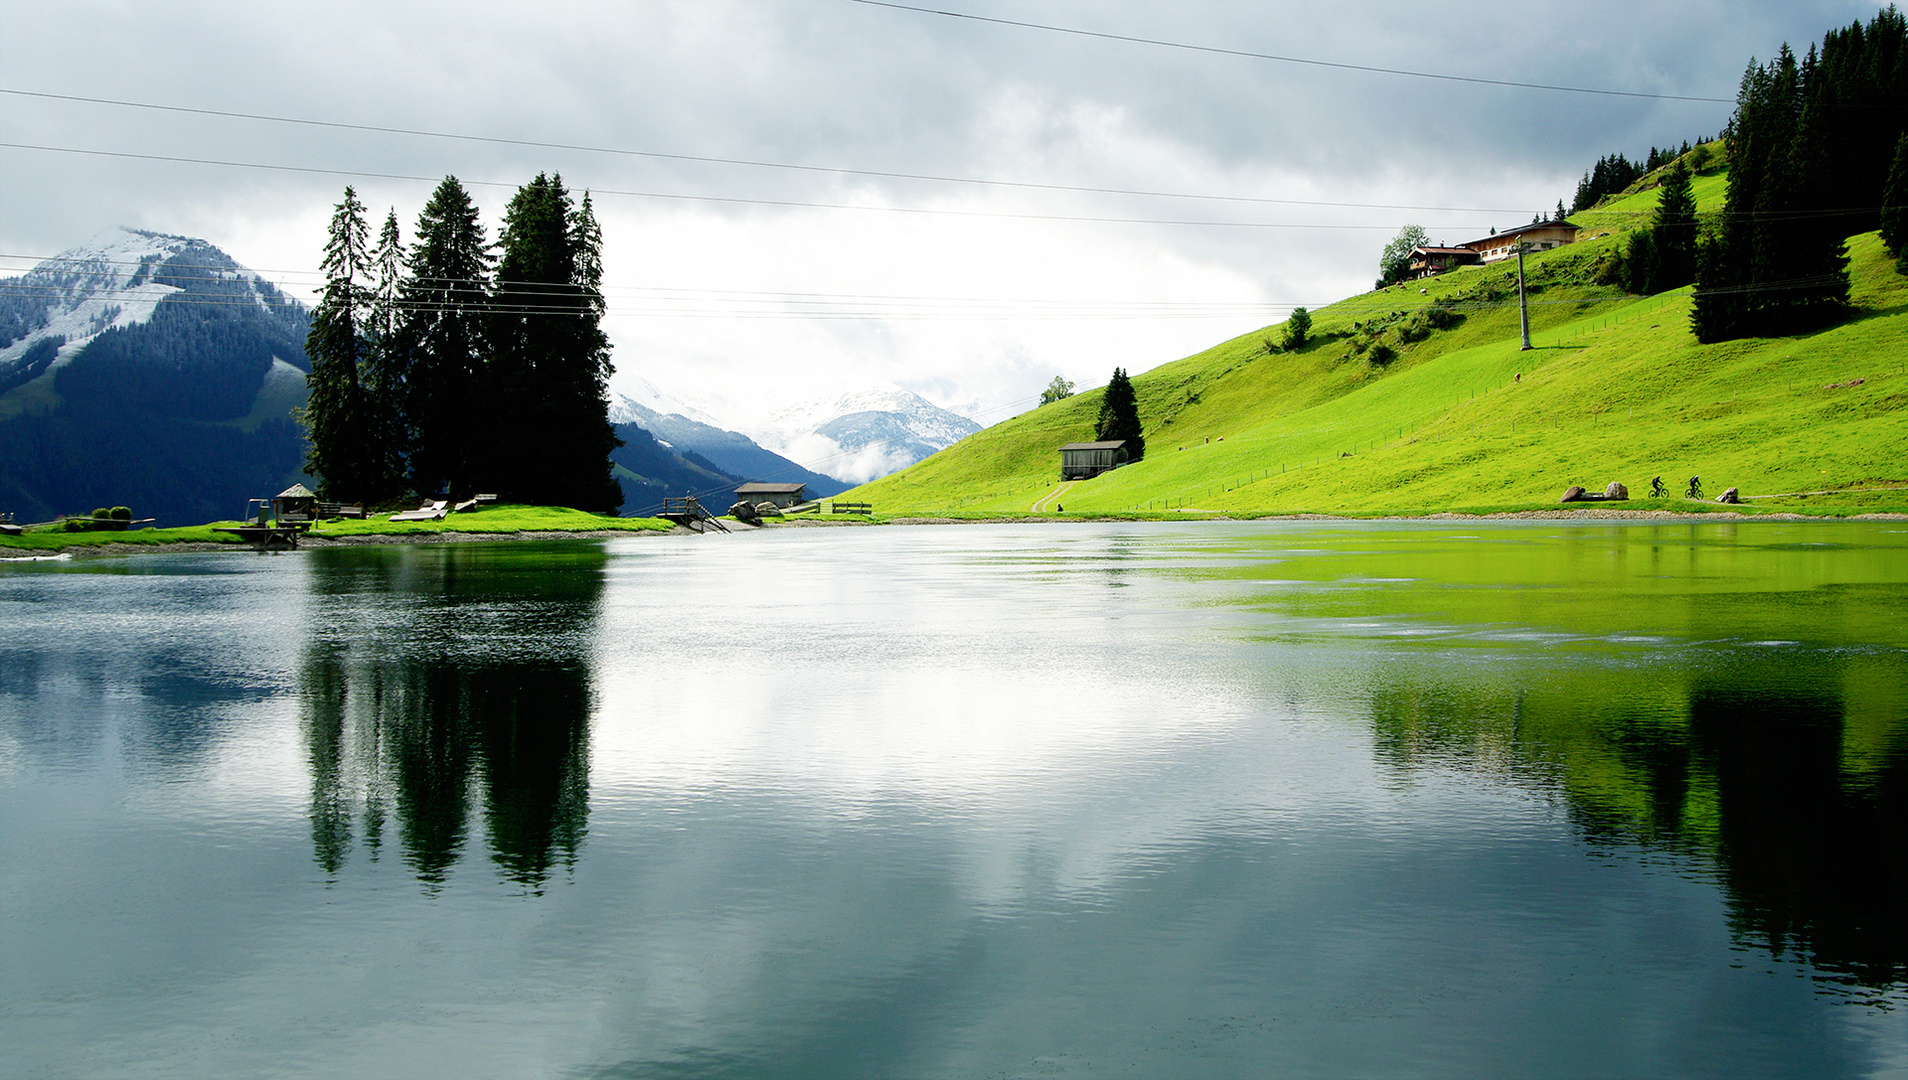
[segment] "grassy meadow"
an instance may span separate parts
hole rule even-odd
[[[1579,242],[1526,258],[1533,350],[1520,351],[1514,262],[1481,266],[1354,297],[1313,312],[1313,341],[1295,352],[1277,349],[1281,327],[1259,329],[1134,377],[1146,442],[1145,460],[1088,481],[1062,485],[1058,478],[1060,444],[1093,438],[1102,393],[1087,392],[1007,420],[905,470],[841,496],[872,502],[883,517],[1023,515],[1062,506],[1068,515],[1299,514],[1365,515],[1551,509],[1571,484],[1596,492],[1618,480],[1632,493],[1625,509],[1718,509],[1680,498],[1690,476],[1700,476],[1708,498],[1737,486],[1747,509],[1815,513],[1908,509],[1908,288],[1873,233],[1850,238],[1854,316],[1814,335],[1698,345],[1689,329],[1690,288],[1650,297],[1625,296],[1611,271],[1628,229],[1648,222],[1658,194],[1653,188],[1617,198],[1572,219],[1586,228]],[[1719,210],[1726,178],[1717,171],[1696,179],[1699,213]],[[1675,497],[1649,500],[1650,479],[1659,474]]]
[[[363,520],[343,519],[316,523],[308,536],[333,539],[362,536],[408,537],[422,539],[449,534],[507,535],[521,533],[658,532],[671,530],[672,523],[660,519],[611,517],[560,507],[497,505],[471,513],[450,515],[441,522],[392,522],[387,512]],[[237,525],[237,521],[226,521],[193,526],[115,531],[66,532],[57,525],[30,530],[19,537],[0,536],[0,550],[41,551],[76,550],[123,544],[150,546],[186,543],[244,544],[237,536],[215,530]]]

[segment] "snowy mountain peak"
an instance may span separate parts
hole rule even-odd
[[[43,262],[27,273],[0,285],[0,385],[25,362],[40,371],[71,358],[106,330],[148,323],[161,300],[189,290],[245,294],[262,307],[281,309],[290,302],[271,285],[205,240],[120,227],[104,231],[90,240]],[[42,355],[56,349],[57,358]]]
[[[777,411],[767,422],[748,434],[806,467],[850,483],[861,483],[906,467],[981,429],[979,425],[895,384],[883,383],[862,387],[831,397]]]
[[[616,379],[618,393],[613,394],[610,404],[610,420],[613,424],[641,422],[645,411],[658,415],[673,415],[714,427],[722,427],[710,415],[695,405],[658,388],[654,383],[639,377],[627,376]]]

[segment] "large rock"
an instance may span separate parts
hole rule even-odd
[[[1578,501],[1585,501],[1586,497],[1586,492],[1583,487],[1573,485],[1566,490],[1560,500],[1560,503],[1568,503]]]
[[[1741,500],[1738,492],[1738,488],[1731,487],[1726,489],[1723,493],[1716,498],[1717,502],[1723,504],[1740,504]]]
[[[1604,491],[1603,499],[1613,501],[1626,501],[1630,498],[1626,486],[1619,482],[1612,481]]]

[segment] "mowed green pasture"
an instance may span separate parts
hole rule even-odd
[[[345,519],[317,523],[309,533],[313,537],[388,536],[425,538],[445,534],[483,534],[625,532],[635,533],[669,531],[673,523],[655,518],[617,518],[560,507],[498,505],[472,513],[450,515],[441,522],[391,522],[387,512],[363,520]],[[236,520],[184,527],[119,531],[66,532],[58,526],[41,527],[17,537],[0,536],[0,549],[31,551],[81,550],[114,544],[158,546],[183,543],[244,544],[237,536],[215,530],[238,525]]]
[[[1528,258],[1533,351],[1520,351],[1513,264],[1468,268],[1431,280],[1351,298],[1314,313],[1315,342],[1294,353],[1270,350],[1280,328],[1258,330],[1135,377],[1147,442],[1146,460],[1058,491],[1059,445],[1092,438],[1101,395],[1091,391],[1002,422],[912,467],[841,496],[875,503],[883,516],[1025,514],[1046,498],[1070,514],[1357,514],[1530,509],[1549,506],[1573,483],[1595,492],[1617,480],[1642,497],[1657,474],[1678,492],[1696,475],[1710,497],[1737,486],[1752,509],[1876,510],[1908,508],[1908,490],[1867,492],[1852,489],[1908,487],[1908,280],[1895,273],[1875,233],[1852,238],[1850,248],[1855,318],[1817,335],[1699,345],[1689,331],[1689,289],[1639,299],[1601,281],[1624,233],[1615,231]],[[1395,342],[1397,326],[1441,297],[1465,317],[1461,324],[1405,346],[1385,365],[1354,348],[1377,321]],[[1689,509],[1694,503],[1641,499],[1628,508]],[[1705,204],[1720,201],[1720,177],[1703,177]],[[1656,197],[1652,190],[1606,205],[1607,210]]]

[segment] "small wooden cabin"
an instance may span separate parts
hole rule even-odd
[[[1410,255],[1409,276],[1415,280],[1434,276],[1460,266],[1474,265],[1482,261],[1479,252],[1469,247],[1421,246],[1413,249]]]
[[[272,499],[273,515],[278,522],[287,524],[300,523],[309,524],[317,520],[318,499],[316,494],[301,484],[295,484]]]
[[[1074,480],[1091,478],[1130,462],[1130,455],[1126,440],[1069,443],[1060,447],[1062,480]]]
[[[782,483],[748,482],[735,489],[735,495],[738,500],[756,504],[767,502],[779,508],[785,509],[805,501],[805,483]]]

